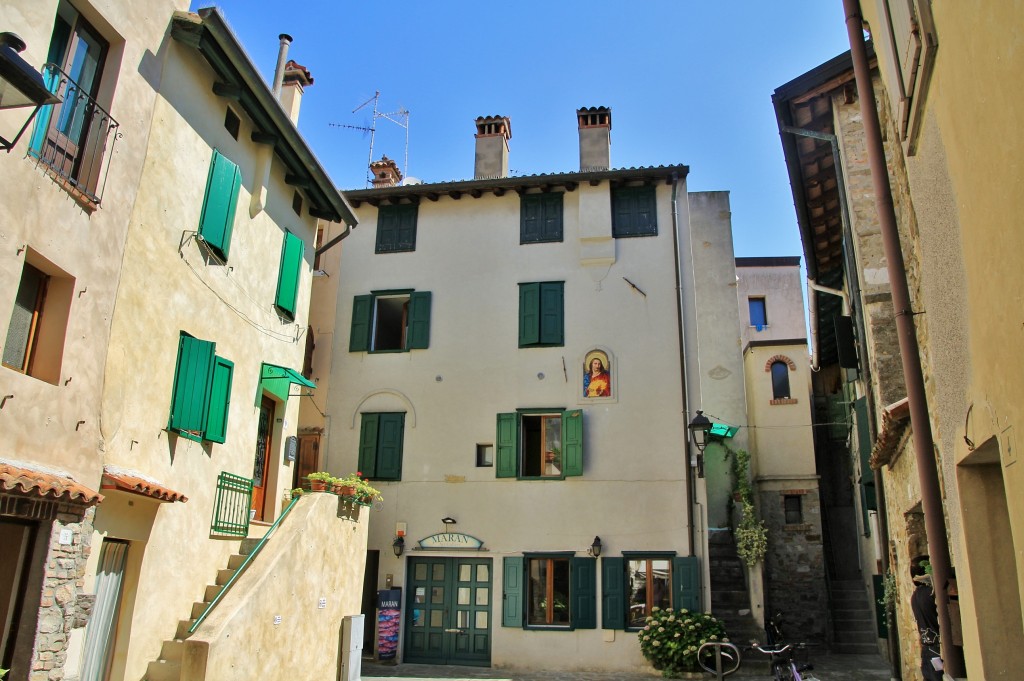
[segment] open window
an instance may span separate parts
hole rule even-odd
[[[430,292],[405,290],[374,292],[368,295],[356,296],[354,300],[349,352],[367,351],[372,352],[400,352],[416,349],[426,349],[429,345],[432,296]]]
[[[496,477],[514,477],[532,479],[560,479],[570,476],[581,476],[583,472],[583,419],[581,410],[524,410],[520,412],[497,414],[497,454]]]
[[[227,425],[234,366],[232,362],[215,354],[216,343],[195,338],[181,331],[168,426],[168,430],[176,432],[182,437],[198,442],[205,440],[220,443],[226,442]]]

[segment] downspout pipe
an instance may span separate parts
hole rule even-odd
[[[887,263],[905,383],[907,392],[917,471],[919,476],[925,525],[940,631],[941,654],[947,676],[964,677],[964,667],[962,657],[953,645],[948,595],[945,586],[950,575],[950,556],[942,503],[935,449],[929,416],[924,380],[907,277],[901,246],[863,31],[863,21],[858,0],[843,0],[847,28],[872,177],[876,205]]]
[[[290,35],[283,33],[278,36],[280,41],[278,58],[276,66],[273,84],[273,94],[275,99],[279,99],[282,91],[284,73],[289,47],[293,39]]]
[[[688,420],[689,412],[688,408],[685,341],[683,326],[683,318],[682,293],[679,248],[678,217],[678,203],[677,195],[679,183],[678,173],[672,172],[672,190],[671,199],[675,269],[675,277],[677,312],[677,333],[680,367],[682,401],[684,420]],[[690,553],[691,557],[697,555],[694,549],[694,532],[693,513],[696,500],[693,470],[690,464],[690,455],[689,432],[687,428],[684,452],[684,469],[685,483],[689,500],[689,507],[686,520]]]

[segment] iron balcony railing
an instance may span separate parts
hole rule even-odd
[[[253,486],[252,479],[235,475],[222,471],[218,476],[213,518],[211,524],[210,532],[212,536],[222,535],[246,537],[248,533]]]
[[[104,160],[106,152],[112,154],[115,142],[121,135],[118,122],[69,76],[52,62],[43,67],[43,78],[49,89],[63,99],[62,103],[44,106],[38,113],[28,152],[52,171],[55,175],[96,205],[101,203],[109,166]]]

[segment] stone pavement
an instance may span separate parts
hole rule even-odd
[[[521,671],[474,667],[409,664],[390,665],[363,659],[362,678],[384,677],[396,680],[415,679],[419,681],[474,681],[478,680],[511,681],[651,681],[662,678],[653,668],[647,673],[563,671]],[[878,655],[857,655],[823,654],[811,657],[815,669],[807,674],[822,681],[890,681],[892,677],[885,661]],[[766,664],[748,665],[744,655],[744,663],[738,673],[727,678],[770,678]],[[715,677],[707,673],[703,678],[710,680]]]

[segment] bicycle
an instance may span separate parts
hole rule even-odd
[[[770,648],[762,646],[752,641],[751,648],[759,652],[770,655],[771,672],[775,681],[818,681],[817,677],[801,674],[804,672],[813,670],[813,665],[809,663],[798,663],[795,659],[795,651],[800,650],[806,650],[807,644],[802,643],[794,644],[775,644],[776,647]]]

